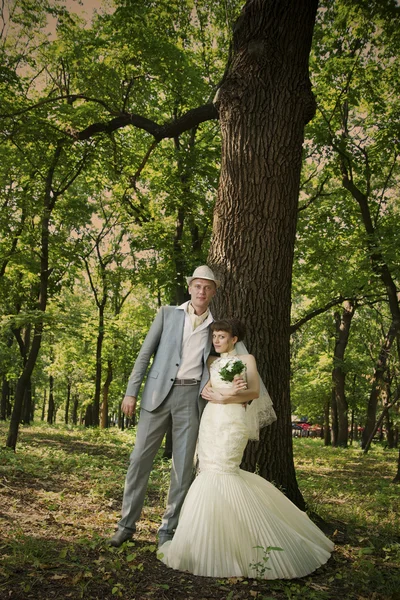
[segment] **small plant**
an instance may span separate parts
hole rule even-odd
[[[250,563],[249,567],[256,571],[258,578],[264,578],[267,570],[271,570],[267,565],[270,558],[270,553],[273,551],[284,551],[284,548],[269,546],[265,548],[262,546],[255,546],[254,549],[262,551],[262,557],[258,562]]]

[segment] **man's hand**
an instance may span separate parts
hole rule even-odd
[[[123,413],[129,418],[130,418],[134,415],[137,401],[136,397],[132,396],[126,395],[123,400],[121,407]]]

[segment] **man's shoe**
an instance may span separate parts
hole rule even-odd
[[[132,539],[133,533],[134,532],[127,531],[122,529],[118,529],[112,537],[108,540],[107,541],[108,545],[115,547],[119,547],[125,542],[131,539]]]

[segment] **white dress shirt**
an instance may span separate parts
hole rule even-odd
[[[182,350],[180,366],[177,373],[176,377],[180,379],[196,379],[200,380],[203,372],[203,355],[209,334],[208,325],[213,322],[212,314],[208,310],[208,316],[194,330],[193,315],[189,315],[188,308],[190,301],[188,301],[176,308],[185,311],[185,319],[182,343]]]

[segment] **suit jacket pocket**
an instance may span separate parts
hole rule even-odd
[[[156,370],[151,369],[149,372],[148,377],[153,378],[158,378],[159,372]]]

